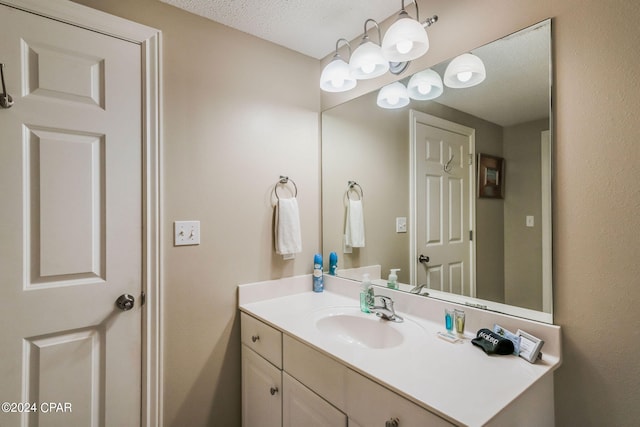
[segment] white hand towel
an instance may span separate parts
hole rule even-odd
[[[362,200],[349,200],[347,207],[346,229],[345,232],[347,245],[353,247],[365,247],[365,234]]]
[[[299,214],[299,210],[296,197],[295,198],[279,199],[276,209],[276,253],[280,255],[286,255],[298,253],[302,251],[301,240],[301,231]]]

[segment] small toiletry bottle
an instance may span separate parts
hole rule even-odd
[[[338,257],[336,253],[331,251],[329,261],[329,274],[335,276],[336,274],[337,265],[338,261]]]
[[[314,258],[313,281],[313,292],[323,292],[323,270],[322,272],[323,265],[322,254],[315,254]]]
[[[445,308],[445,326],[447,330],[448,333],[453,333],[454,325],[454,311],[453,309]]]
[[[369,278],[369,274],[364,273],[363,276],[360,295],[360,308],[362,312],[366,313],[370,313],[369,307],[373,302],[373,293],[372,284]]]
[[[390,273],[388,277],[387,287],[393,289],[398,289],[397,278],[397,271],[400,271],[400,269],[390,269]]]

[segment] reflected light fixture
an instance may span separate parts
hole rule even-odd
[[[443,92],[443,83],[439,74],[432,69],[428,69],[417,73],[412,76],[407,86],[407,90],[410,98],[417,100],[430,100],[439,97]]]
[[[396,62],[398,63],[410,61],[418,58],[427,52],[429,48],[429,41],[425,27],[437,22],[437,15],[429,19],[424,25],[419,22],[419,11],[417,1],[414,3],[416,7],[416,19],[411,18],[405,10],[404,0],[402,0],[402,8],[397,19],[389,28],[385,34],[382,43],[382,53],[389,62]]]
[[[377,105],[382,108],[391,109],[395,109],[404,107],[408,105],[410,101],[407,89],[401,82],[395,82],[381,88],[377,97]]]
[[[382,75],[389,70],[389,63],[383,55],[380,45],[369,40],[367,29],[367,24],[370,22],[374,23],[377,29],[379,42],[382,40],[380,30],[377,22],[372,19],[366,19],[364,26],[364,34],[361,43],[355,50],[351,56],[349,64],[349,68],[353,77],[357,79],[371,79]]]
[[[449,87],[454,88],[466,88],[474,86],[482,82],[486,77],[486,71],[482,60],[478,57],[470,53],[465,53],[453,59],[446,68],[444,78],[444,84]]]
[[[351,57],[351,48],[349,43],[346,39],[342,38],[336,42],[336,47],[334,56],[331,62],[325,66],[321,74],[320,81],[320,88],[325,91],[330,92],[340,92],[347,91],[354,88],[357,83],[356,79],[352,77],[349,69],[349,65],[342,59],[338,52],[339,44],[342,40],[346,44],[349,50],[349,54]]]

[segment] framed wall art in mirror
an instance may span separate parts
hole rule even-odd
[[[478,179],[478,197],[483,198],[504,198],[505,176],[505,160],[501,157],[480,153],[479,152],[477,161]]]

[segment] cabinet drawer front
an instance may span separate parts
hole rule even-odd
[[[316,350],[296,340],[285,334],[283,338],[283,360],[284,370],[340,410],[345,411],[346,407],[346,374],[348,370],[345,366]]]
[[[282,333],[276,329],[267,325],[261,321],[250,316],[241,311],[241,342],[256,352],[282,370]]]
[[[347,427],[347,416],[331,405],[319,396],[289,375],[283,371],[283,427],[295,427],[299,426],[312,427]]]
[[[277,368],[245,345],[242,345],[242,427],[280,427],[282,420],[282,371]]]
[[[452,424],[386,388],[349,369],[347,380],[348,396],[348,406],[347,411],[350,421],[363,426],[385,426],[386,422],[394,419],[398,420],[398,427],[411,427],[452,426]]]

